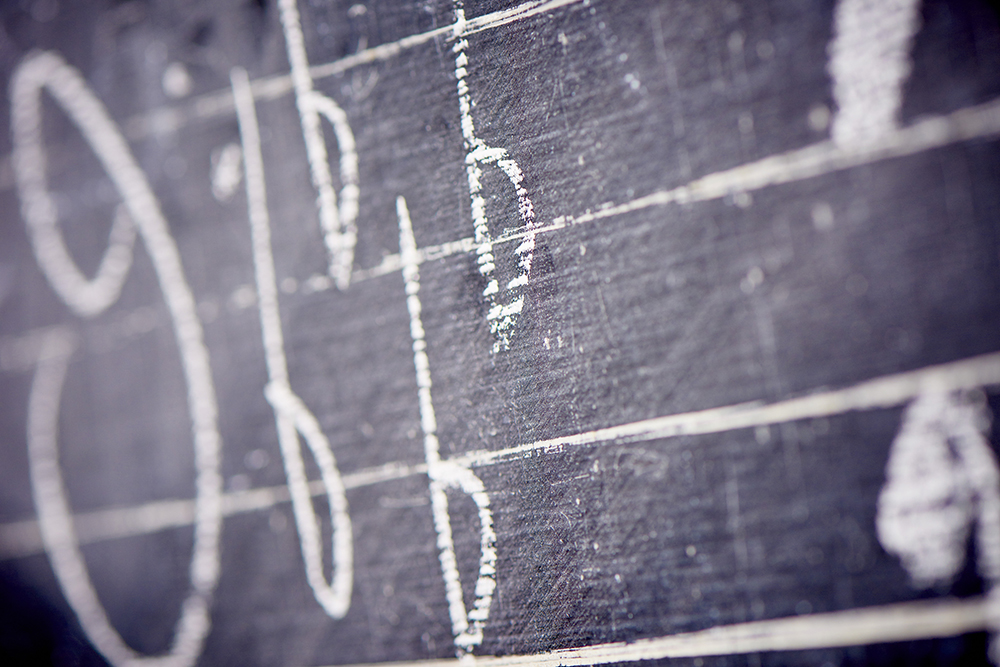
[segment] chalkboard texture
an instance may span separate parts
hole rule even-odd
[[[1000,19],[996,5],[972,0],[353,0],[19,1],[0,8],[0,370],[0,655],[5,664],[313,667],[365,663],[483,666],[625,664],[715,665],[986,664],[1000,662],[1000,476],[991,419],[1000,407]]]

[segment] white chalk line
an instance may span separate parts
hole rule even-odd
[[[986,103],[953,112],[947,115],[927,118],[885,135],[881,140],[853,146],[839,147],[831,141],[826,141],[704,176],[678,187],[654,192],[621,204],[607,203],[583,214],[559,216],[549,223],[530,230],[520,229],[493,239],[492,246],[521,240],[530,235],[547,234],[571,227],[654,207],[716,200],[741,192],[753,192],[767,187],[805,180],[890,159],[912,155],[957,143],[1000,136],[1000,98]],[[454,241],[418,249],[418,264],[461,254],[476,252],[481,246],[471,236]],[[350,280],[352,284],[392,274],[403,268],[399,253],[388,254],[375,266],[354,271]],[[319,275],[302,281],[298,291],[305,293],[324,291],[334,287],[330,277]]]
[[[59,584],[90,641],[115,665],[157,664],[184,667],[195,662],[211,626],[209,605],[219,574],[219,543],[222,481],[219,472],[221,441],[217,421],[217,405],[207,349],[192,293],[185,277],[180,256],[154,193],[110,115],[79,73],[54,52],[33,52],[18,65],[11,80],[11,126],[14,146],[13,161],[23,217],[32,232],[37,262],[58,295],[80,316],[93,316],[113,304],[131,261],[131,225],[135,227],[149,255],[172,322],[187,390],[196,465],[195,536],[189,569],[191,589],[182,605],[169,654],[152,657],[141,656],[127,646],[109,621],[94,590],[77,544],[58,460],[58,421],[62,385],[75,342],[68,329],[50,328],[41,344],[30,395],[27,434],[30,474],[42,540]],[[96,278],[88,282],[74,265],[54,228],[59,214],[49,194],[41,118],[41,91],[47,90],[87,143],[122,198],[122,208],[131,222],[116,223],[104,262]]]
[[[840,612],[725,626],[704,631],[624,644],[602,645],[536,655],[501,658],[480,657],[475,660],[491,666],[531,664],[588,664],[676,657],[847,646],[955,635],[988,629],[987,612],[983,600],[908,603]],[[747,417],[757,410],[757,420],[743,418],[737,427],[774,423],[780,420],[834,415],[839,411],[868,409],[897,406],[929,389],[942,390],[1000,384],[1000,353],[868,381],[849,389],[765,406],[734,406],[737,417],[741,408]],[[125,522],[109,513],[122,513],[132,519],[162,504],[164,514],[192,516],[191,501],[172,501],[135,508],[91,513],[79,516],[82,542],[85,538],[83,530],[111,532],[109,526]],[[269,508],[288,499],[286,487],[274,487],[227,495],[224,506],[226,515]],[[389,465],[344,476],[345,487],[350,488],[427,472],[424,466]],[[4,546],[11,544],[10,536],[30,530],[33,522],[21,522],[0,528]],[[622,437],[609,429],[585,434],[580,439],[590,443]],[[396,663],[424,667],[459,664],[457,660]],[[694,418],[694,425],[704,419],[708,411],[676,416]],[[634,438],[636,430],[654,434],[646,422],[643,429],[622,429]],[[723,428],[690,429],[686,432],[713,432]],[[311,490],[315,496],[325,492],[317,485]],[[495,456],[481,464],[493,463],[501,459]],[[536,443],[546,452],[553,448]],[[777,414],[766,415],[768,408]]]
[[[175,131],[190,122],[230,115],[235,109],[231,90],[221,90],[196,97],[183,106],[159,109],[135,116],[125,123],[126,134],[132,139],[140,139],[152,134]],[[403,38],[397,41],[366,49],[329,63],[309,66],[308,73],[314,81],[345,73],[357,67],[393,59],[405,51],[454,34],[455,28],[452,23],[435,29]],[[501,10],[467,20],[464,34],[472,34],[496,28],[550,12],[568,6],[582,4],[584,0],[533,0],[509,9]],[[260,101],[276,100],[295,91],[292,73],[254,79],[251,85],[254,98]]]
[[[328,273],[339,289],[346,289],[350,281],[357,235],[356,222],[359,195],[358,178],[358,159],[354,138],[346,114],[334,100],[315,89],[309,63],[296,0],[279,0],[280,21],[284,35],[295,95],[312,183],[317,193],[317,205],[321,229],[329,257]],[[326,118],[333,127],[339,154],[341,189],[339,198],[334,188],[326,144],[320,118]],[[247,81],[246,89],[252,106],[254,100],[251,84]],[[241,102],[236,99],[237,111]]]
[[[653,207],[716,200],[738,192],[751,192],[767,187],[818,177],[851,168],[911,155],[956,143],[1000,136],[1000,98],[981,105],[960,110],[947,115],[925,119],[907,127],[886,134],[882,141],[843,149],[829,140],[701,177],[676,188],[658,191],[621,204],[606,203],[595,211],[556,217],[551,223],[528,230],[520,229],[492,240],[492,246],[521,240],[530,234],[544,234]],[[470,236],[458,240],[419,249],[417,259],[420,264],[462,254],[476,252],[481,246]],[[354,271],[350,283],[357,283],[395,273],[403,268],[400,254],[387,254],[376,266]],[[315,276],[302,281],[299,290],[304,293],[323,291],[334,287],[328,276]],[[14,344],[14,336],[0,340],[0,346]],[[26,332],[21,338],[34,338],[36,332]]]
[[[132,117],[124,123],[125,133],[131,140],[140,139],[152,134],[176,130],[189,122],[234,114],[235,109],[231,91],[227,89],[198,96],[182,107],[161,108]],[[406,37],[394,42],[366,49],[329,63],[308,67],[313,80],[319,80],[347,72],[356,67],[388,60],[411,48],[454,34],[455,25],[447,25],[426,32]],[[538,0],[467,20],[464,34],[468,35],[502,26],[570,6],[583,4],[583,0]],[[256,79],[251,83],[255,100],[266,101],[278,99],[293,92],[294,86],[291,73]],[[9,163],[9,157],[0,157],[0,164]],[[2,183],[0,187],[9,187],[8,183]]]
[[[481,450],[455,456],[451,460],[468,466],[479,467],[509,460],[529,457],[537,453],[560,453],[566,448],[612,442],[621,444],[692,435],[710,434],[844,414],[851,412],[898,407],[924,393],[969,389],[1000,385],[1000,352],[881,377],[838,390],[822,391],[772,403],[746,403],[654,418],[573,435],[553,438],[494,451]]]
[[[701,631],[633,642],[592,646],[531,655],[496,658],[485,656],[476,657],[475,662],[483,667],[518,667],[522,665],[586,665],[677,657],[692,657],[773,651],[817,649],[954,636],[989,629],[987,605],[981,597],[963,600],[938,600],[930,602],[912,602],[722,626]],[[140,534],[130,533],[88,540],[85,531],[106,531],[109,523],[135,521],[138,511],[171,513],[177,516],[193,516],[193,503],[189,501],[168,501],[134,508],[80,514],[75,519],[81,543]],[[225,495],[224,512],[229,516],[271,507],[289,500],[286,486],[280,486]],[[382,663],[389,667],[455,667],[460,661],[451,659],[390,663]],[[37,526],[34,521],[4,526],[0,531],[0,544],[9,545],[7,530],[15,526],[27,533],[33,525],[37,541]],[[345,475],[345,486],[353,488],[355,483],[351,475]],[[320,496],[325,491],[317,485],[312,492]],[[162,528],[190,525],[189,521]]]
[[[988,612],[983,598],[948,599],[908,602],[718,626],[704,630],[648,639],[564,649],[530,655],[494,656],[466,656],[464,660],[452,659],[377,663],[382,667],[464,667],[468,664],[483,667],[572,667],[675,658],[688,658],[769,652],[836,648],[957,636],[986,629]]]
[[[195,500],[172,499],[151,502],[129,507],[112,508],[78,513],[73,516],[73,524],[80,545],[116,539],[141,536],[169,529],[189,527],[194,524]],[[268,510],[292,501],[287,484],[226,493],[221,496],[223,518],[252,512]],[[37,520],[24,520],[0,525],[0,560],[9,560],[43,553],[44,548]],[[342,478],[345,489],[355,489],[427,473],[426,463],[408,464],[394,462],[344,474]],[[327,494],[322,479],[308,482],[309,494],[314,498]]]
[[[841,145],[861,145],[897,128],[903,97],[903,86],[912,68],[911,44],[920,26],[920,0],[839,0],[834,11],[834,34],[828,48],[829,58],[827,69],[833,82],[833,95],[837,108],[831,129],[832,140]]]
[[[838,390],[822,391],[774,403],[746,403],[666,416],[562,437],[538,441],[495,451],[475,451],[449,459],[460,465],[480,467],[540,454],[562,453],[566,448],[612,442],[627,444],[672,437],[715,433],[813,418],[829,417],[850,412],[898,407],[929,391],[940,392],[1000,386],[1000,352],[881,377]],[[428,472],[425,464],[414,465],[398,462],[343,475],[345,488],[355,488]],[[30,529],[33,520],[0,525],[0,543],[5,553],[17,549],[17,536]],[[116,512],[138,511],[145,506],[112,510]],[[241,494],[227,494],[228,502]],[[163,501],[169,503],[191,501]]]
[[[460,658],[482,642],[484,629],[496,584],[496,537],[489,497],[482,482],[469,467],[441,460],[436,418],[432,398],[432,381],[421,311],[418,254],[409,212],[404,197],[396,198],[407,309],[409,313],[421,428],[424,434],[425,458],[429,477],[432,514],[456,651]],[[477,506],[480,529],[480,557],[478,577],[474,590],[473,610],[469,612],[465,604],[453,538],[447,492],[449,488],[458,489],[470,497]]]
[[[987,629],[986,608],[978,601],[928,607],[923,603],[891,606],[851,612],[838,612],[839,616],[820,615],[718,628],[708,631],[622,645],[601,646],[521,658],[511,664],[550,659],[562,664],[585,664],[670,657],[829,647],[943,636]],[[992,354],[871,380],[843,390],[815,394],[768,405],[747,404],[666,417],[495,452],[473,453],[454,461],[462,465],[486,465],[540,451],[547,453],[564,451],[564,447],[610,441],[629,442],[681,435],[715,432],[901,405],[921,394],[1000,384],[1000,354]],[[283,487],[234,494],[232,513],[263,508],[285,500]],[[426,472],[426,468],[398,466],[390,466],[345,477],[345,486],[361,485]],[[827,630],[818,635],[814,628],[801,625],[811,618]],[[0,536],[16,525],[22,532],[28,522],[5,526]],[[890,616],[895,619],[888,628],[883,621]],[[874,614],[880,621],[876,623],[867,614]],[[180,511],[173,505],[167,507],[175,513]]]
[[[946,636],[988,629],[987,610],[981,600],[957,602],[913,603],[721,627],[701,632],[632,643],[589,647],[548,654],[507,658],[475,658],[487,662],[510,660],[496,665],[545,664],[589,664],[674,657],[845,646]],[[942,391],[1000,385],[1000,352],[868,381],[843,390],[820,393],[767,405],[746,404],[666,417],[500,451],[458,457],[464,465],[486,465],[539,452],[561,452],[569,445],[593,444],[608,441],[629,442],[687,434],[715,432],[901,405],[927,391]],[[226,515],[268,508],[288,500],[284,486],[227,495]],[[389,465],[344,476],[345,486],[349,488],[428,472],[425,466]],[[4,546],[11,544],[9,536],[28,531],[33,521],[0,527]],[[110,519],[91,512],[94,529],[109,532]],[[164,511],[178,515],[190,511],[170,500]],[[400,663],[400,665],[454,665],[457,661]],[[146,506],[113,512],[144,512]],[[310,490],[315,496],[323,493],[321,487]]]
[[[330,617],[341,618],[349,611],[353,581],[353,531],[343,481],[330,444],[314,415],[292,389],[285,354],[271,239],[271,227],[267,203],[263,161],[255,105],[246,71],[235,67],[231,75],[243,150],[248,213],[251,230],[252,251],[265,361],[269,380],[264,393],[274,412],[279,444],[287,479],[308,582],[317,600]],[[329,505],[332,528],[332,553],[333,573],[329,583],[324,575],[322,533],[312,501],[299,441],[300,434],[308,447],[320,472]]]
[[[674,437],[715,433],[813,418],[829,417],[850,412],[898,407],[928,391],[950,391],[1000,385],[1000,352],[881,377],[839,390],[822,391],[774,403],[746,403],[660,417],[567,436],[543,440],[494,451],[483,450],[455,456],[451,460],[460,465],[480,467],[539,454],[562,453],[566,448],[613,442],[624,444]],[[426,464],[412,465],[399,462],[343,475],[344,488],[355,488],[427,472]],[[0,525],[0,548],[6,554],[36,548],[28,541],[22,549],[19,536],[30,530],[34,520]],[[118,512],[141,511],[146,506],[112,511]],[[240,494],[228,494],[227,503]],[[163,501],[169,503],[191,501]],[[113,531],[111,527],[102,530]]]
[[[852,168],[912,155],[962,142],[1000,136],[1000,98],[987,103],[953,112],[947,115],[927,118],[861,145],[840,146],[832,141],[821,142],[701,177],[678,187],[654,192],[621,204],[610,202],[584,214],[557,216],[549,224],[517,229],[484,244],[471,237],[418,250],[420,263],[459,254],[476,252],[485,247],[526,240],[527,238],[655,207],[696,203],[721,199],[739,193],[753,192],[769,187],[811,179]],[[387,275],[400,269],[402,265],[398,254],[386,255],[376,267],[355,272],[352,283]],[[330,287],[321,285],[311,290],[303,280],[303,291],[317,291]]]
[[[752,192],[767,187],[805,180],[877,162],[911,155],[957,143],[1000,136],[1000,99],[942,116],[928,118],[886,135],[883,141],[852,148],[839,148],[832,142],[826,141],[704,176],[676,188],[654,192],[621,204],[608,203],[579,215],[559,216],[550,223],[530,231],[518,230],[493,240],[492,246],[519,241],[529,234],[546,234],[571,227],[654,207],[720,199],[737,192]],[[32,364],[31,351],[39,346],[33,340],[44,334],[45,329],[36,329],[17,336],[0,338],[0,351],[8,349],[7,364],[0,358],[0,370],[17,370]],[[417,249],[418,264],[474,252],[480,247],[472,236],[457,240]],[[403,265],[399,253],[387,254],[375,267],[353,271],[351,284],[386,276],[401,270]],[[302,281],[299,291],[306,293],[323,291],[334,287],[328,276],[315,276]]]
[[[898,407],[928,391],[948,391],[1000,385],[1000,352],[974,357],[881,377],[838,390],[822,391],[774,403],[745,403],[659,417],[577,434],[544,440],[494,451],[482,450],[456,456],[451,460],[462,465],[482,466],[541,453],[562,452],[566,447],[590,445],[608,442],[631,443],[663,438],[714,433],[812,418],[828,417],[849,412]],[[343,475],[345,489],[426,472],[424,465],[413,466],[403,463],[391,463],[384,466]],[[10,527],[31,522],[0,526],[0,535],[13,534],[18,530]]]
[[[927,118],[861,145],[840,146],[831,141],[825,141],[704,176],[672,189],[657,191],[622,204],[607,203],[582,215],[555,218],[551,224],[531,230],[518,230],[508,236],[496,240],[493,244],[518,240],[532,234],[539,234],[617,216],[651,207],[718,200],[731,195],[809,179],[860,166],[919,153],[956,143],[1000,135],[1000,98],[941,116]]]

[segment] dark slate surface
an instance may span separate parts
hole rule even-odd
[[[541,235],[526,308],[510,351],[494,356],[474,256],[459,254],[421,266],[423,304],[442,455],[489,450],[675,413],[754,400],[767,401],[1000,350],[1000,159],[995,140],[976,140],[753,192],[749,208],[725,200],[650,208]],[[724,624],[983,591],[972,561],[952,588],[914,590],[896,559],[882,551],[874,532],[875,501],[901,410],[887,409],[722,434],[586,447],[494,465],[477,471],[490,494],[498,537],[498,586],[480,654],[516,654],[657,636]],[[540,222],[616,203],[827,138],[806,120],[815,105],[833,105],[826,63],[834,3],[787,0],[739,4],[714,0],[594,0],[471,36],[469,77],[479,135],[519,162]],[[451,657],[454,653],[424,475],[349,490],[357,562],[351,610],[337,622],[322,612],[306,583],[289,504],[225,519],[221,572],[201,665],[316,665]],[[0,335],[7,340],[52,324],[69,324],[84,336],[64,388],[59,447],[69,496],[77,512],[194,496],[194,465],[180,360],[151,263],[141,246],[119,302],[87,324],[71,316],[46,283],[29,249],[8,164],[0,169]],[[272,413],[262,394],[266,377],[257,308],[234,305],[233,291],[254,282],[243,188],[227,203],[212,198],[211,152],[240,138],[232,113],[158,133],[130,133],[130,145],[160,199],[201,311],[220,403],[224,477],[230,487],[285,484]],[[229,88],[229,68],[240,64],[255,78],[289,71],[273,2],[37,2],[0,7],[0,89],[30,49],[56,49],[81,72],[119,124],[172,103],[159,84],[167,63],[185,63],[196,95]],[[406,196],[420,248],[473,235],[450,43],[443,38],[316,83],[345,109],[358,142],[361,193],[355,268],[371,268],[399,249],[395,197]],[[338,290],[280,296],[292,385],[317,415],[345,474],[389,462],[423,462],[409,323],[399,271]],[[1000,95],[1000,21],[993,5],[971,0],[926,0],[904,97],[903,123],[989,101]],[[86,545],[82,550],[111,622],[142,654],[166,651],[185,591],[193,531],[184,528]],[[294,97],[259,102],[278,277],[303,281],[326,266]],[[22,664],[102,664],[73,620],[43,554],[0,561],[0,656]],[[70,250],[86,272],[95,270],[118,196],[78,134],[48,100],[45,121],[52,184]],[[373,2],[361,16],[344,0],[301,2],[310,60],[321,63],[451,23],[450,2]],[[683,665],[968,664],[985,661],[985,634],[854,648],[671,661]],[[0,373],[0,524],[34,518],[24,433],[30,370]],[[452,518],[467,599],[472,596],[478,532],[473,503],[452,493]],[[499,228],[514,225],[508,187],[487,167],[490,213]],[[834,228],[817,230],[810,213],[817,202],[830,205]],[[0,154],[10,153],[9,107],[0,104]],[[739,285],[752,267],[762,267],[766,280],[748,296]],[[517,4],[467,1],[469,17]],[[260,448],[270,455],[263,469],[247,467],[246,454]],[[740,133],[739,118],[750,113],[754,131]]]

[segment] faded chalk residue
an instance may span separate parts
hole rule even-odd
[[[242,162],[242,152],[238,143],[229,143],[213,152],[211,159],[211,188],[213,196],[217,201],[226,202],[235,194],[242,180],[243,175]]]

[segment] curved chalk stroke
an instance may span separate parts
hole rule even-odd
[[[52,54],[42,54],[25,61],[14,75],[11,88],[15,175],[22,205],[21,209],[38,264],[54,290],[75,313],[82,317],[91,317],[101,313],[116,301],[131,263],[135,235],[133,226],[124,205],[118,207],[109,237],[109,244],[94,278],[88,280],[79,269],[66,247],[62,234],[59,230],[58,207],[49,192],[46,171],[46,158],[41,126],[41,88],[47,85],[56,99],[67,111],[72,106],[87,113],[85,105],[77,108],[78,90],[84,83],[59,72],[60,65]],[[75,114],[70,112],[71,119],[76,121]]]
[[[970,531],[975,530],[977,570],[988,585],[988,602],[991,627],[991,660],[1000,661],[1000,469],[987,437],[991,418],[985,398],[980,391],[925,392],[913,400],[904,412],[899,432],[893,442],[886,468],[886,480],[878,499],[876,525],[879,540],[887,551],[899,557],[916,587],[921,588],[950,583],[964,566]]]
[[[467,54],[468,42],[463,36],[466,26],[463,0],[454,0],[456,19],[453,37],[457,40],[452,49],[455,54],[455,68],[464,145],[466,150],[466,169],[469,188],[479,271],[488,282],[483,294],[489,306],[487,317],[494,338],[493,353],[509,349],[516,322],[523,309],[526,296],[525,289],[529,279],[535,246],[536,227],[532,202],[522,184],[523,173],[515,161],[509,158],[506,149],[490,147],[476,136],[469,86],[466,81],[469,59]],[[496,165],[508,179],[516,194],[523,235],[515,253],[518,257],[518,274],[502,288],[494,274],[493,236],[490,230],[482,189],[482,165]],[[500,298],[503,292],[507,295],[506,299]]]
[[[329,274],[339,289],[345,289],[350,282],[357,236],[356,223],[359,195],[358,176],[358,159],[354,138],[345,113],[334,100],[314,90],[296,0],[279,0],[280,19],[285,38],[291,73],[313,185],[317,191],[320,222],[329,258]],[[321,115],[331,123],[338,143],[341,187],[339,207],[332,180],[327,150],[320,122]]]
[[[195,530],[190,576],[192,590],[183,603],[169,654],[144,658],[127,646],[109,621],[95,593],[77,544],[59,470],[57,444],[59,400],[71,346],[64,332],[51,334],[37,368],[29,405],[28,446],[34,494],[43,540],[58,580],[85,633],[99,651],[116,666],[155,664],[167,667],[185,667],[196,662],[210,627],[209,604],[219,576],[219,539],[222,516],[220,462],[221,437],[218,430],[216,396],[201,325],[176,246],[153,191],[112,119],[78,72],[53,51],[30,54],[16,69],[11,81],[13,164],[24,217],[32,236],[38,262],[56,291],[78,315],[95,315],[115,301],[132,255],[125,212],[142,238],[153,265],[172,323],[180,354],[192,424],[196,471]],[[123,199],[123,210],[112,231],[109,248],[96,278],[88,282],[72,262],[55,228],[56,211],[48,191],[41,123],[41,89],[47,89],[89,145]]]
[[[285,354],[278,299],[278,290],[271,244],[271,233],[258,124],[250,82],[245,70],[236,67],[230,75],[243,148],[245,179],[255,275],[265,359],[269,380],[264,394],[274,410],[279,443],[283,459],[308,582],[318,602],[331,617],[342,618],[350,607],[353,582],[353,534],[344,485],[329,442],[315,417],[291,387]],[[299,444],[300,433],[319,468],[330,507],[333,532],[333,579],[328,584],[324,575],[321,532],[315,512]]]
[[[29,173],[21,189],[23,200],[33,202],[25,207],[24,216],[38,263],[50,284],[68,306],[80,317],[92,317],[104,311],[118,299],[124,281],[132,262],[132,250],[135,238],[135,230],[124,206],[118,206],[109,236],[108,246],[94,277],[88,280],[79,269],[67,250],[56,218],[57,208],[49,195],[42,172],[42,180]],[[29,145],[29,150],[40,149],[40,144]]]

